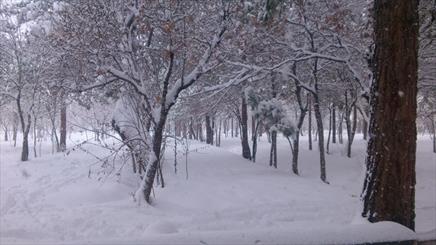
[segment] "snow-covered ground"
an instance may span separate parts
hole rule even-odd
[[[19,161],[20,147],[15,148],[8,142],[0,142],[0,244],[18,243],[31,244],[81,244],[85,243],[112,244],[150,244],[189,243],[205,244],[242,243],[249,244],[292,243],[302,244],[363,242],[381,239],[407,239],[413,236],[408,230],[389,222],[377,224],[364,224],[359,217],[365,142],[357,134],[352,159],[344,157],[344,145],[333,144],[327,159],[327,176],[330,186],[319,181],[318,154],[315,141],[313,151],[307,151],[307,141],[303,138],[301,144],[300,166],[301,176],[291,174],[289,145],[285,139],[279,139],[278,150],[278,170],[268,167],[269,144],[264,137],[259,144],[257,164],[240,158],[240,141],[236,138],[222,138],[222,147],[218,148],[194,142],[189,143],[191,152],[188,156],[189,179],[185,173],[185,157],[179,152],[177,175],[173,171],[174,154],[171,147],[167,148],[164,166],[165,188],[155,187],[155,198],[152,206],[135,203],[132,194],[137,188],[136,179],[129,173],[132,166],[126,165],[121,175],[113,175],[107,178],[97,173],[101,164],[94,157],[79,150],[73,151],[67,156],[63,154],[49,154],[50,145],[43,145],[43,156],[24,163]],[[417,152],[416,225],[418,237],[436,239],[436,154],[431,153],[431,143],[428,137],[420,137]],[[101,156],[107,154],[106,150],[94,145],[84,145],[92,155]]]

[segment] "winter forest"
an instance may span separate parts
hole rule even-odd
[[[162,0],[0,0],[0,244],[348,244],[435,244],[436,239],[436,0],[430,0]]]

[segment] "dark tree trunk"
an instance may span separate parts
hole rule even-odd
[[[302,133],[302,129],[305,117],[309,106],[308,101],[307,101],[305,105],[303,105],[302,94],[302,89],[299,83],[299,81],[295,80],[295,88],[296,86],[295,93],[299,108],[300,114],[299,112],[297,127],[298,132],[295,134],[292,145],[292,170],[294,174],[299,175],[298,165],[299,149],[299,141],[300,133]],[[296,76],[297,65],[295,62],[292,67],[292,71],[295,76]]]
[[[242,96],[241,113],[241,138],[242,150],[242,154],[243,158],[251,160],[251,156],[250,149],[248,141],[248,120],[247,105],[244,96]]]
[[[344,112],[342,112],[340,118],[338,130],[338,140],[340,144],[343,144],[343,126]]]
[[[234,127],[233,118],[231,118],[231,126],[230,124],[231,128],[231,138],[235,137],[234,136]]]
[[[272,131],[271,134],[271,140],[270,157],[270,166],[277,168],[277,131]]]
[[[221,132],[222,122],[220,119],[219,123],[219,127],[216,142],[217,140],[217,146],[220,146],[221,144]]]
[[[253,115],[252,120],[252,161],[254,162],[256,161],[257,145],[257,141],[258,131],[259,123]]]
[[[67,128],[67,110],[65,98],[65,94],[63,91],[61,94],[60,119],[60,141],[59,146],[61,151],[65,151],[66,149]]]
[[[326,162],[325,158],[324,139],[324,134],[322,118],[320,107],[320,103],[318,83],[318,60],[316,57],[314,60],[313,78],[314,76],[314,90],[316,91],[312,91],[311,90],[314,101],[313,105],[316,122],[318,135],[318,145],[320,157],[320,177],[323,182],[328,183],[326,176]]]
[[[348,103],[350,99],[348,95],[348,92],[346,90],[345,95],[345,118],[347,133],[347,153],[346,153],[348,158],[351,158],[351,147],[353,142],[356,129],[357,121],[357,108],[355,105],[357,98],[353,98],[353,102]],[[351,121],[351,114],[353,111],[353,121]]]
[[[308,136],[309,150],[312,150],[312,107],[311,96],[312,95],[308,94],[308,127]]]
[[[374,74],[375,80],[371,88],[371,114],[369,134],[370,138],[368,143],[366,163],[367,173],[362,194],[364,203],[362,216],[368,218],[369,222],[390,221],[399,223],[413,230],[415,226],[415,188],[416,122],[417,67],[418,35],[418,0],[398,0],[394,1],[376,0],[374,4],[375,16],[375,52],[374,57],[375,65]]]
[[[146,176],[144,177],[145,179],[145,185],[143,190],[144,194],[144,197],[147,203],[151,203],[150,196],[153,185],[154,180],[156,176],[156,173],[159,167],[160,158],[163,133],[166,118],[165,120],[161,118],[161,122],[155,127],[153,139],[153,148],[154,158],[152,162],[147,165]]]
[[[34,156],[36,159],[37,155],[37,129],[36,131],[37,125],[37,118],[34,114],[33,122],[34,120],[33,125],[33,146]]]
[[[331,108],[327,108],[329,109],[329,125],[328,136],[327,140],[326,153],[329,154],[329,152],[330,148],[329,150],[331,136],[332,130],[332,110]]]
[[[363,139],[366,140],[367,140],[368,132],[368,123],[364,118],[362,124]]]
[[[192,139],[198,140],[198,138],[196,136],[193,125],[193,119],[191,118],[189,125],[189,139],[193,140]]]
[[[331,124],[332,128],[332,143],[336,143],[336,108],[334,104],[333,103],[332,112],[332,120]]]
[[[201,142],[203,142],[204,141],[203,132],[202,122],[198,122],[200,123],[197,125],[197,134],[200,141]]]
[[[300,134],[301,133],[297,132],[293,140],[292,159],[292,170],[294,174],[299,175],[298,166],[299,146],[299,140]],[[300,113],[297,126],[297,129],[300,131],[302,128],[305,116],[307,111],[307,106],[305,109],[302,104],[301,106],[300,104]]]
[[[431,130],[432,130],[431,132],[433,140],[433,152],[436,153],[436,124],[434,120],[432,119],[434,118],[430,118],[431,122]]]
[[[27,161],[29,158],[29,149],[28,136],[30,131],[31,123],[31,116],[29,113],[27,116],[27,125],[24,117],[24,113],[21,106],[21,91],[19,91],[17,99],[16,99],[18,111],[18,114],[21,124],[23,135],[22,151],[21,156],[21,161]]]
[[[319,99],[317,95],[314,95],[314,104],[313,104],[316,121],[317,125],[318,137],[318,143],[320,158],[320,177],[323,182],[328,183],[327,181],[326,174],[326,162],[325,158],[324,139],[322,117],[319,104]]]
[[[213,145],[213,130],[211,124],[210,116],[208,115],[206,115],[206,143],[212,145]]]
[[[8,135],[8,130],[7,126],[5,126],[4,131],[4,140],[7,142],[9,140]]]

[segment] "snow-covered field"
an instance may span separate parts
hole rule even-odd
[[[314,151],[307,151],[307,141],[303,138],[301,144],[300,166],[301,176],[296,176],[290,173],[290,150],[287,141],[280,138],[278,148],[278,170],[268,167],[269,145],[265,138],[261,139],[256,164],[240,158],[240,140],[223,137],[220,149],[191,141],[188,159],[189,179],[185,173],[185,157],[179,152],[177,175],[173,171],[174,154],[171,147],[167,148],[164,166],[165,188],[155,187],[155,198],[152,206],[135,203],[132,194],[137,188],[136,179],[129,173],[131,166],[127,164],[121,174],[105,178],[96,172],[100,165],[93,156],[78,150],[71,152],[67,157],[63,154],[50,154],[50,144],[43,145],[43,156],[24,163],[19,161],[20,147],[15,148],[8,142],[0,142],[0,244],[18,243],[25,244],[81,244],[85,243],[106,244],[153,244],[186,243],[209,244],[232,243],[260,244],[281,243],[311,244],[340,242],[345,243],[377,240],[381,236],[390,239],[407,239],[414,235],[393,223],[365,224],[359,217],[365,142],[357,134],[351,159],[345,157],[343,152],[344,146],[336,144],[331,145],[331,154],[327,156],[327,176],[330,186],[319,181],[318,154],[315,143]],[[431,152],[431,143],[428,137],[420,137],[417,152],[416,227],[418,237],[436,239],[436,154]],[[106,150],[94,145],[86,145],[86,150],[100,157],[106,154]]]

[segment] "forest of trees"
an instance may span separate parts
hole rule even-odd
[[[178,1],[140,0],[111,0],[99,1],[77,0],[25,0],[16,2],[0,1],[0,125],[5,141],[13,141],[17,147],[22,146],[21,161],[39,157],[38,144],[42,138],[51,138],[54,152],[68,151],[76,146],[67,144],[68,134],[80,131],[91,132],[95,138],[114,138],[120,143],[111,150],[131,156],[132,168],[142,183],[135,195],[136,200],[152,201],[150,195],[157,179],[164,186],[161,164],[167,138],[198,140],[219,147],[222,135],[240,138],[243,158],[256,162],[257,142],[261,135],[267,135],[270,143],[269,162],[270,167],[291,163],[290,174],[299,175],[299,149],[307,147],[319,156],[319,176],[322,182],[329,184],[326,156],[332,144],[342,144],[346,150],[344,157],[352,157],[354,137],[360,132],[368,142],[367,173],[363,194],[364,208],[362,215],[371,221],[392,220],[414,229],[414,213],[415,155],[417,134],[430,134],[436,154],[436,9],[435,0],[360,1],[356,0],[317,1],[313,0]],[[287,163],[277,161],[277,138],[281,134],[288,140],[292,157]],[[309,145],[303,145],[298,141],[301,135],[309,135]],[[17,142],[17,134],[21,134],[21,142]]]

